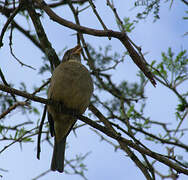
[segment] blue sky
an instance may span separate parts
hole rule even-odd
[[[66,157],[68,160],[81,152],[83,154],[91,151],[91,154],[86,158],[85,162],[87,165],[88,171],[85,176],[90,180],[99,179],[116,179],[120,180],[129,179],[144,179],[144,177],[137,167],[133,163],[123,152],[119,150],[115,153],[113,147],[104,142],[93,132],[87,127],[79,128],[76,138],[72,132],[68,139],[68,143],[69,147],[66,152]],[[187,22],[181,18],[185,15],[186,6],[179,1],[174,1],[171,11],[169,8],[169,3],[161,3],[160,20],[153,24],[151,16],[146,20],[140,21],[134,30],[130,35],[131,38],[137,45],[142,46],[143,52],[149,52],[146,58],[149,63],[154,59],[160,62],[161,58],[161,51],[167,51],[167,47],[172,47],[173,50],[177,52],[182,48],[186,49],[188,45],[187,37],[182,35],[187,31]],[[50,167],[52,152],[52,148],[46,143],[42,144],[41,161],[36,160],[36,137],[34,137],[34,142],[29,144],[24,144],[21,151],[19,144],[15,144],[6,151],[1,154],[0,159],[1,164],[0,168],[8,169],[9,173],[2,172],[3,178],[8,180],[15,179],[29,180],[33,178]],[[169,122],[175,122],[174,108],[175,110],[178,99],[165,88],[158,84],[156,88],[149,84],[146,89],[146,95],[148,99],[147,107],[145,113],[154,120]],[[21,66],[12,58],[9,52],[8,39],[9,33],[6,33],[4,40],[4,45],[0,52],[0,65],[9,83],[14,83],[16,88],[19,87],[18,83],[24,81],[31,92],[34,84],[40,86],[42,79],[50,78],[50,74],[46,74],[42,77],[38,76],[38,72]],[[47,18],[42,22],[54,49],[58,52],[65,47],[72,48],[76,43],[75,37],[71,35],[75,32],[55,23]],[[42,64],[42,58],[43,54],[18,32],[14,31],[13,45],[15,53],[23,62],[32,66],[38,69]],[[118,71],[114,73],[113,77],[117,82],[124,79],[133,82],[137,79],[136,73],[138,69],[131,59],[127,57],[122,65],[118,66]],[[84,35],[87,41],[94,47],[112,45],[113,51],[123,54],[125,50],[121,43],[114,39],[110,41],[106,38],[100,38]],[[105,6],[105,1],[97,1],[96,2],[97,9],[102,18],[109,29],[117,29],[114,21],[114,17],[110,9]],[[114,2],[121,18],[129,17],[133,20],[138,10],[136,9],[131,10],[133,4],[122,1]],[[102,29],[96,18],[93,14],[91,9],[88,9],[80,15],[82,25],[99,29]],[[71,176],[50,172],[40,180],[60,179],[73,180],[83,179],[78,176]],[[18,109],[10,114],[6,119],[6,123],[11,125],[18,122],[23,122],[25,118]],[[67,19],[74,21],[71,13],[68,7],[64,7],[58,10],[58,14]],[[159,149],[158,146],[153,145],[152,149],[156,151],[162,151],[164,148]],[[157,167],[166,173],[167,171],[162,164]],[[22,18],[16,17],[17,22],[21,21],[25,25],[27,24]],[[0,29],[5,20],[0,21]],[[34,119],[38,120],[36,116],[32,116],[29,118]],[[1,142],[1,148],[7,144]],[[187,178],[182,175],[180,179],[183,180]],[[181,87],[183,89],[187,87],[185,85]],[[35,103],[39,108],[42,107]],[[187,126],[186,122],[182,125]]]

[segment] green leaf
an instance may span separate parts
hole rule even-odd
[[[23,142],[35,142],[31,139],[33,138],[28,137],[27,138],[23,138],[22,141]]]
[[[133,115],[132,114],[133,110],[134,112],[134,105],[132,105],[127,112],[128,119],[129,118]]]

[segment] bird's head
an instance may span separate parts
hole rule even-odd
[[[79,45],[77,45],[77,46],[73,48],[66,51],[63,57],[62,61],[63,63],[70,60],[76,60],[80,62],[81,62],[81,59],[80,54],[82,50],[81,46]]]

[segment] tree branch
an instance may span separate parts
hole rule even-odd
[[[32,4],[28,0],[28,3],[25,3],[25,7],[26,6],[30,16],[35,28],[37,34],[41,45],[44,50],[46,55],[50,61],[52,72],[54,68],[58,66],[60,62],[58,57],[55,51],[52,46],[47,37],[44,29],[40,20],[39,16],[36,12]]]
[[[142,58],[137,52],[131,44],[128,37],[125,33],[109,30],[98,30],[82,26],[80,26],[64,19],[59,16],[53,12],[43,0],[35,0],[41,8],[42,9],[46,12],[53,21],[57,22],[62,25],[75,30],[81,33],[87,34],[95,36],[104,37],[113,37],[119,39],[128,51],[130,56],[134,62],[141,70],[145,75],[151,82],[155,87],[156,83],[156,82],[154,78],[154,75],[151,73],[146,64],[142,59]]]
[[[102,132],[106,135],[124,144],[124,143],[128,146],[136,150],[142,154],[148,155],[149,156],[170,167],[175,170],[179,173],[182,173],[188,175],[188,170],[185,168],[179,166],[178,164],[174,163],[167,158],[162,155],[152,151],[144,148],[123,137],[119,133],[115,133],[109,129],[105,127],[100,125],[94,121],[86,117],[79,114],[75,111],[70,109],[67,109],[66,107],[62,107],[64,108],[61,108],[61,111],[65,113],[70,114],[76,117],[87,124],[97,129]],[[7,87],[0,84],[0,89],[4,91],[9,93],[13,93],[20,96],[30,99],[34,101],[43,103],[49,105],[53,105],[57,106],[59,105],[58,103],[60,102],[55,102],[51,100],[38,97],[28,93],[17,90],[13,88]]]
[[[37,96],[35,96],[32,94],[31,94],[21,91],[18,90],[7,86],[5,86],[1,84],[0,85],[0,90],[1,90],[8,93],[13,94],[24,97],[26,98],[34,101],[37,102],[50,105],[52,103],[48,100]]]

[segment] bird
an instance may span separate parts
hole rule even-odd
[[[69,109],[73,109],[80,114],[83,114],[89,105],[91,97],[93,93],[93,82],[90,73],[86,67],[81,64],[81,58],[80,56],[82,49],[80,45],[73,48],[66,51],[61,62],[55,69],[52,74],[48,91],[48,98],[55,101],[62,102],[65,107]],[[64,164],[65,152],[66,140],[77,119],[69,114],[64,113],[55,106],[51,105],[47,106],[48,115],[48,119],[50,126],[50,131],[52,136],[55,136],[53,154],[51,164],[51,170],[60,172],[60,173],[64,172]]]

